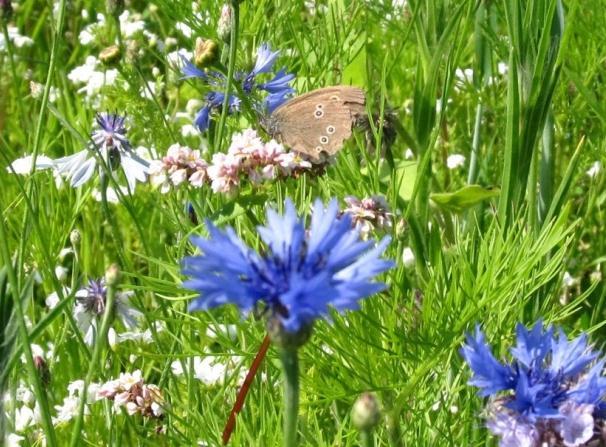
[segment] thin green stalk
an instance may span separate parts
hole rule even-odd
[[[298,414],[299,392],[298,350],[291,350],[283,349],[281,352],[281,359],[284,371],[284,447],[295,447],[297,444],[297,422]]]
[[[553,143],[554,139],[554,127],[553,114],[548,112],[543,130],[542,141],[542,147],[540,163],[539,180],[539,224],[542,224],[550,206],[553,196],[553,192],[555,165],[555,156]]]
[[[229,100],[235,69],[235,65],[237,53],[238,34],[239,24],[239,2],[236,1],[231,2],[232,16],[232,20],[230,32],[230,37],[229,56],[227,78],[225,90],[225,96],[223,101],[219,124],[217,128],[217,132],[215,138],[215,151],[220,147],[229,105]]]
[[[62,35],[65,13],[66,0],[59,0],[57,27],[55,31],[51,48],[50,60],[37,123],[35,131],[33,144],[31,152],[32,158],[30,176],[35,172],[36,161],[42,137],[42,132],[46,116],[46,110],[49,100],[51,85],[56,66],[59,43]],[[21,237],[18,251],[17,264],[17,280],[21,280],[23,266],[24,264],[23,259],[27,242],[27,227],[31,215],[36,216],[36,210],[31,211],[27,210],[24,214],[20,233]],[[34,195],[35,182],[31,179],[27,185],[27,191],[26,196],[30,198],[32,204],[35,204]]]
[[[100,367],[99,365],[102,352],[105,347],[107,340],[107,335],[112,317],[116,291],[116,281],[107,281],[107,294],[105,304],[105,309],[100,329],[96,335],[94,349],[82,390],[80,396],[78,414],[72,432],[70,447],[76,447],[81,442],[81,434],[84,412],[87,399],[87,389],[93,378],[93,377]]]
[[[13,85],[15,85],[16,95],[16,103],[20,119],[23,120],[25,116],[23,109],[22,101],[20,100],[19,89],[19,83],[16,81],[19,79],[15,62],[14,58],[13,47],[12,41],[9,38],[7,24],[6,20],[0,18],[0,21],[2,25],[2,30],[4,38],[6,51],[9,59],[9,63],[13,80]],[[21,128],[17,126],[17,131],[21,132]]]
[[[360,443],[362,447],[374,447],[375,445],[373,432],[372,428],[368,430],[361,430],[360,433]]]
[[[42,385],[38,371],[35,365],[30,343],[20,291],[17,281],[17,278],[10,255],[4,222],[0,222],[0,250],[3,262],[8,272],[9,282],[11,285],[11,294],[13,298],[16,313],[18,329],[26,361],[26,367],[30,381],[33,386],[36,399],[40,407],[42,419],[42,425],[46,435],[46,442],[49,447],[57,446],[57,442],[46,393]]]
[[[474,184],[477,182],[478,174],[478,169],[479,153],[481,145],[481,137],[482,121],[484,110],[483,104],[479,102],[476,108],[476,112],[473,135],[469,169],[467,183],[470,184]]]

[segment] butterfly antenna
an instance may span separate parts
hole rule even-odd
[[[253,380],[262,362],[265,357],[270,344],[270,340],[269,335],[266,335],[263,341],[239,391],[235,402],[223,431],[222,436],[223,445],[226,445],[229,441],[236,424],[236,417],[243,407],[247,395]]]

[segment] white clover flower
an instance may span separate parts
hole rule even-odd
[[[591,166],[586,172],[587,176],[591,178],[595,178],[598,176],[602,169],[602,165],[600,161],[595,161]]]
[[[73,396],[68,396],[64,398],[62,405],[54,405],[57,412],[57,416],[52,418],[53,425],[58,425],[66,423],[70,421],[79,414],[79,403],[80,401],[79,397]],[[87,405],[85,407],[84,414],[89,414],[90,412]]]
[[[465,69],[457,68],[455,71],[455,78],[457,79],[457,83],[454,85],[457,90],[466,85],[473,84],[474,70],[469,68]]]
[[[34,411],[29,407],[25,405],[16,409],[15,414],[15,422],[14,427],[16,432],[23,432],[30,427],[34,425],[35,421],[34,415]]]
[[[84,64],[73,69],[67,76],[70,81],[76,85],[84,85],[77,91],[84,94],[90,100],[96,100],[101,90],[104,86],[114,85],[118,78],[119,73],[117,69],[108,69],[104,71],[96,70],[100,62],[95,56],[88,56]]]
[[[30,37],[24,36],[20,34],[18,28],[13,26],[7,26],[7,32],[9,41],[11,41],[16,48],[20,48],[27,47],[33,45],[33,41]],[[0,33],[0,52],[6,52],[6,43],[4,35]]]
[[[6,447],[19,447],[21,446],[21,442],[25,439],[24,437],[14,433],[9,433],[6,439]]]
[[[403,251],[402,257],[403,263],[406,268],[410,268],[414,266],[415,264],[415,257],[413,252],[411,248],[409,247],[405,247]]]
[[[453,170],[458,168],[464,166],[466,160],[465,156],[464,156],[460,154],[453,154],[447,157],[447,165],[448,169]]]
[[[188,38],[188,39],[192,37],[193,32],[190,26],[183,22],[176,22],[174,26],[184,37]]]
[[[189,137],[194,137],[199,135],[200,133],[199,131],[194,125],[190,124],[186,124],[181,127],[181,132],[182,136],[186,138]]]
[[[124,10],[122,14],[119,17],[120,27],[122,36],[126,39],[133,37],[136,33],[141,32],[145,30],[145,22],[140,19],[140,14],[131,14],[129,10]]]
[[[16,391],[15,396],[15,400],[25,405],[30,406],[35,402],[35,397],[33,393],[29,387],[20,384]],[[10,399],[10,394],[7,393],[8,398]]]
[[[178,50],[168,53],[166,56],[168,64],[178,71],[183,66],[183,59],[187,60],[191,60],[193,57],[193,53],[185,49],[178,49]]]
[[[208,326],[206,330],[206,336],[212,339],[215,339],[220,337],[226,337],[231,340],[235,341],[237,337],[237,326],[234,324],[214,324]]]

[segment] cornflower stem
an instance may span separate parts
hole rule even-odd
[[[115,284],[108,281],[107,286],[107,293],[103,317],[100,329],[96,335],[94,347],[88,370],[80,396],[78,412],[72,433],[70,447],[75,447],[81,444],[81,434],[84,412],[87,399],[87,390],[95,373],[99,368],[100,357],[107,341],[107,335],[112,317],[116,290]]]
[[[0,222],[0,254],[2,259],[2,263],[6,266],[11,293],[16,314],[16,319],[19,333],[26,362],[26,369],[31,383],[33,387],[36,399],[40,406],[42,419],[42,425],[46,435],[46,442],[49,447],[57,446],[57,442],[55,432],[50,413],[50,409],[46,392],[42,385],[40,375],[35,365],[30,343],[30,340],[26,323],[21,294],[21,290],[17,281],[17,277],[9,251],[7,233],[6,235],[4,222]]]
[[[231,2],[232,14],[232,20],[230,34],[229,55],[227,77],[225,92],[225,96],[223,100],[219,124],[217,128],[214,147],[215,151],[219,149],[221,144],[229,105],[229,101],[235,69],[235,65],[237,52],[237,47],[239,23],[239,2],[235,1]]]
[[[401,447],[401,436],[397,412],[393,408],[391,411],[387,412],[386,417],[388,435],[389,443],[390,447]]]
[[[374,447],[375,445],[374,441],[373,430],[371,429],[367,429],[365,430],[361,430],[360,433],[360,445],[363,447]]]
[[[281,350],[281,359],[284,371],[284,447],[295,447],[297,444],[297,424],[299,396],[299,381],[298,358],[298,353],[296,349],[292,350],[286,349]]]

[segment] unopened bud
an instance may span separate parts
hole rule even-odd
[[[48,366],[46,362],[42,356],[36,355],[33,357],[35,367],[38,372],[42,385],[46,387],[50,384],[50,371]]]
[[[217,43],[211,39],[205,40],[199,37],[196,40],[194,55],[194,62],[197,67],[203,68],[211,64],[216,60],[218,47]]]
[[[76,229],[75,229],[71,231],[70,236],[70,242],[74,248],[75,248],[79,247],[81,240],[81,233]]]
[[[119,16],[124,11],[125,5],[125,1],[123,0],[106,0],[106,10],[109,16],[110,15],[115,16]]]
[[[99,60],[106,65],[109,65],[119,60],[121,55],[119,45],[113,45],[102,50],[99,54]]]
[[[351,413],[352,422],[355,427],[360,430],[369,430],[375,427],[380,420],[381,415],[378,401],[375,395],[367,392],[362,394],[355,402]]]
[[[229,41],[233,21],[232,16],[232,12],[231,8],[229,4],[224,4],[222,7],[220,16],[217,27],[217,33],[218,37],[227,42]]]
[[[63,283],[67,278],[69,273],[69,270],[65,267],[61,265],[57,265],[55,268],[55,274],[58,280],[58,281]]]
[[[107,286],[111,286],[109,287],[115,286],[118,284],[120,277],[120,270],[118,265],[117,264],[113,264],[108,267],[108,268],[105,273],[105,279]]]
[[[11,0],[0,0],[0,16],[3,20],[7,21],[11,18],[13,11],[11,3]]]
[[[311,335],[313,328],[313,323],[304,324],[297,332],[290,332],[285,329],[280,319],[276,316],[272,316],[267,321],[267,327],[268,333],[272,341],[278,346],[286,350],[296,350],[308,341]]]

